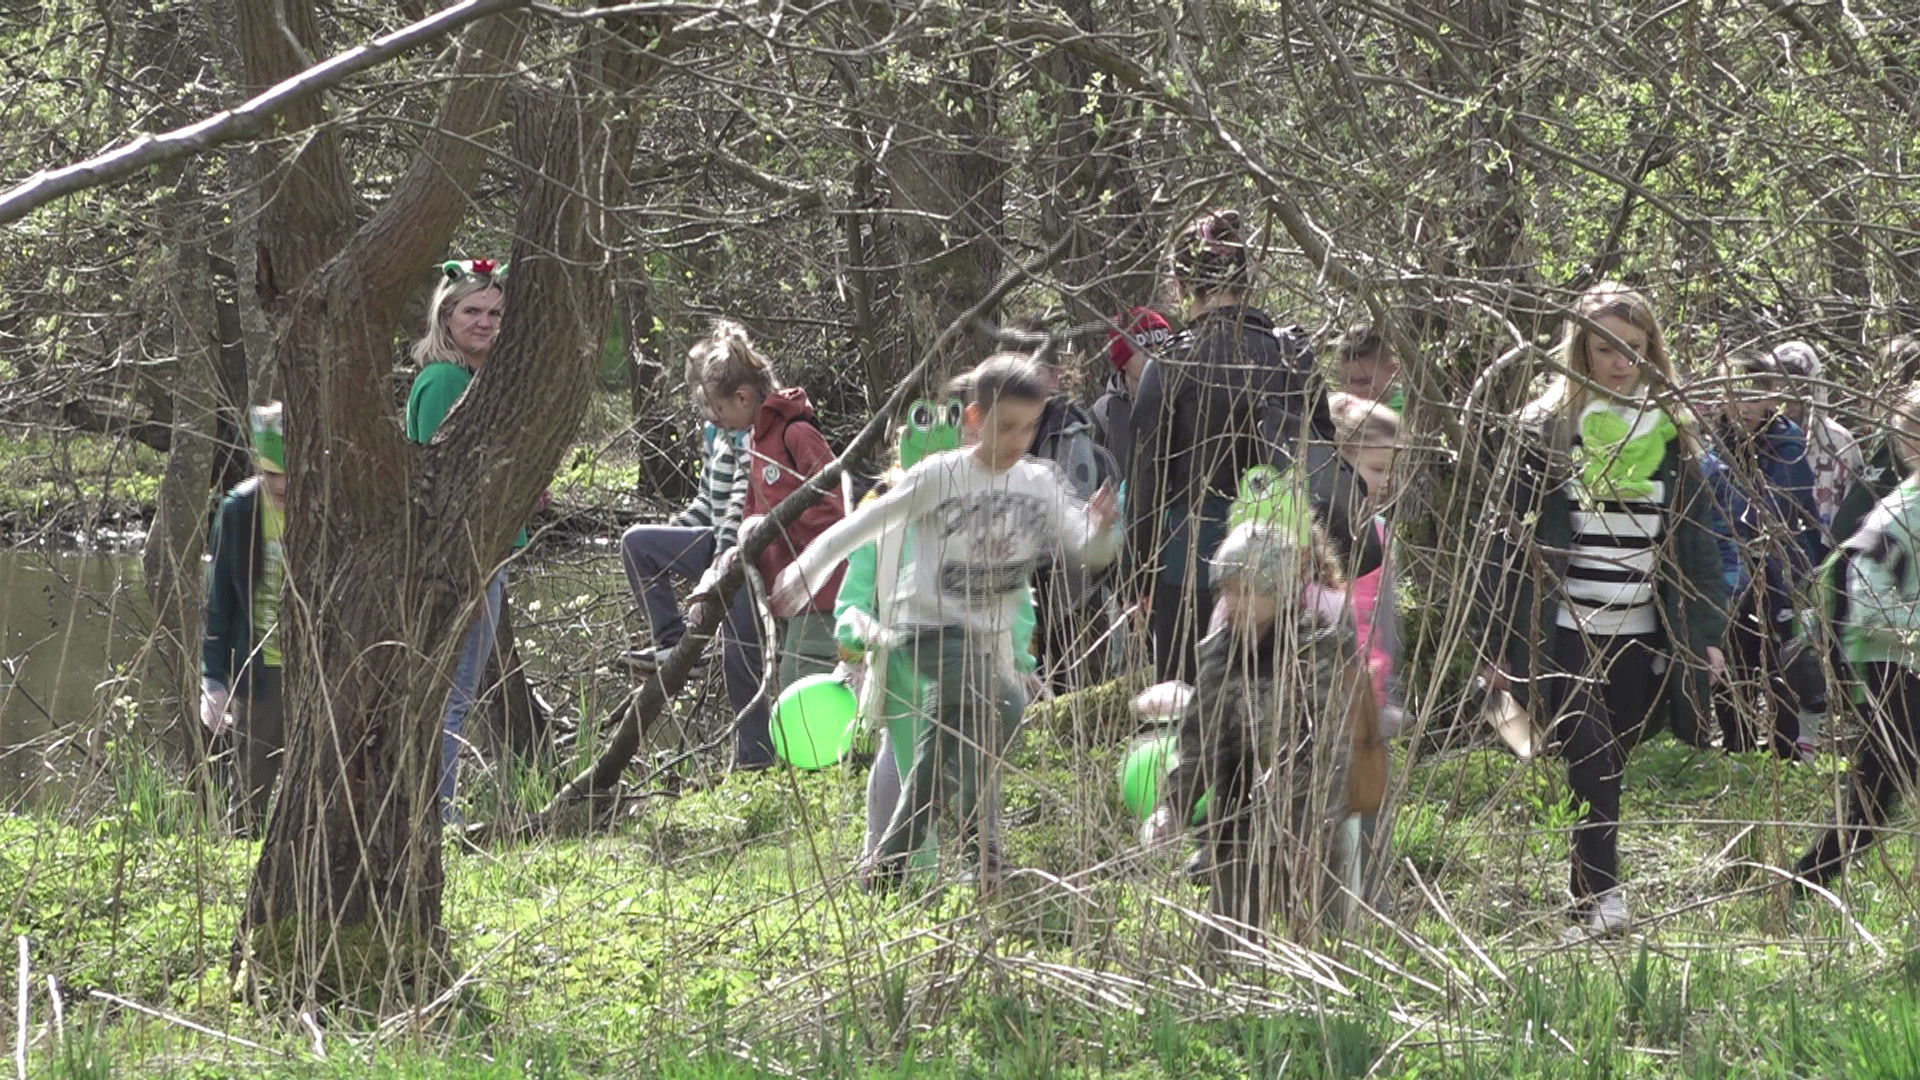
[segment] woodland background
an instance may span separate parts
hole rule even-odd
[[[1911,845],[1890,843],[1845,903],[1791,910],[1766,874],[1830,812],[1841,775],[1651,749],[1635,766],[1629,863],[1661,918],[1656,934],[1608,953],[1554,949],[1565,795],[1551,763],[1515,766],[1458,719],[1476,632],[1459,590],[1483,507],[1472,466],[1479,432],[1523,400],[1572,295],[1608,276],[1647,290],[1686,372],[1744,345],[1803,337],[1827,355],[1838,417],[1863,430],[1888,390],[1877,348],[1920,323],[1914,152],[1920,148],[1920,9],[1892,3],[961,3],[505,4],[294,103],[269,124],[148,161],[56,201],[0,193],[0,521],[19,552],[145,530],[140,573],[71,605],[126,605],[142,645],[89,707],[54,716],[24,754],[59,787],[4,821],[0,890],[23,946],[19,1069],[53,1075],[487,1073],[753,1075],[790,1069],[885,1075],[1640,1075],[1906,1075],[1920,1053]],[[255,848],[219,837],[196,809],[191,703],[205,515],[246,468],[239,424],[247,402],[286,398],[303,550],[289,556],[314,702],[292,760],[321,761],[320,723],[415,732],[383,765],[398,776],[431,733],[431,670],[456,643],[461,597],[480,572],[434,542],[431,522],[474,521],[498,554],[543,485],[558,495],[523,577],[549,583],[519,626],[543,704],[504,720],[489,795],[503,820],[538,810],[602,748],[602,723],[637,709],[609,659],[631,640],[632,617],[602,539],[691,495],[697,454],[681,357],[715,315],[743,321],[844,447],[923,360],[937,377],[985,353],[998,326],[1040,324],[1061,335],[1088,394],[1103,381],[1106,318],[1158,297],[1165,238],[1202,209],[1238,206],[1259,226],[1260,304],[1322,337],[1363,316],[1392,326],[1413,405],[1401,533],[1410,547],[1420,723],[1399,780],[1400,921],[1331,954],[1285,948],[1224,982],[1193,975],[1189,896],[1132,850],[1109,789],[1118,725],[1105,698],[1064,703],[1034,733],[1009,797],[1032,825],[1014,859],[1047,879],[999,906],[950,891],[904,911],[860,897],[845,873],[857,777],[710,780],[657,725],[593,829],[448,854],[418,805],[382,820],[383,856],[416,867],[393,892],[291,880],[313,825],[369,796],[316,782]],[[0,156],[8,185],[206,117],[437,10],[425,2],[8,3],[0,14]],[[433,452],[408,453],[395,426],[434,265],[446,257],[512,257],[509,328],[474,397]],[[346,925],[389,927],[363,994],[338,994],[309,951],[282,993],[229,994],[229,946],[286,919],[336,945]],[[426,976],[399,924],[451,939]],[[662,714],[696,725],[698,688]],[[418,652],[368,655],[373,640],[413,641]],[[359,825],[326,836],[365,851]]]

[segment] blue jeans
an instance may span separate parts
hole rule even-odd
[[[439,794],[443,821],[452,822],[459,820],[452,804],[457,790],[458,756],[465,724],[478,696],[489,656],[493,649],[505,601],[506,573],[502,568],[487,585],[481,611],[468,632],[456,669],[444,717],[443,755]]]

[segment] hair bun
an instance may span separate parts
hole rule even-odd
[[[1235,210],[1210,211],[1196,219],[1182,231],[1175,243],[1171,258],[1171,275],[1187,287],[1202,294],[1223,289],[1245,289],[1250,280],[1242,214]]]

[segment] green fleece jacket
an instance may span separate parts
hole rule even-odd
[[[1846,545],[1852,554],[1848,573],[1849,655],[1854,662],[1898,663],[1920,673],[1920,482],[1911,477],[1901,483],[1866,516],[1855,536]]]

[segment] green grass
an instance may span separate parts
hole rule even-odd
[[[1137,853],[1110,780],[1119,747],[1076,750],[1035,724],[1007,790],[1012,881],[984,904],[963,884],[886,900],[866,896],[852,880],[863,778],[852,771],[738,776],[692,795],[647,800],[602,836],[480,852],[449,850],[446,916],[467,983],[447,1006],[410,1023],[336,1014],[304,1021],[252,1012],[229,1000],[226,959],[254,850],[208,834],[188,797],[158,768],[122,760],[108,811],[47,811],[0,820],[0,902],[33,949],[32,1075],[54,1077],[758,1077],[762,1076],[1191,1078],[1230,1077],[1888,1077],[1920,1075],[1920,925],[1912,898],[1913,846],[1899,838],[1866,857],[1839,893],[1846,911],[1820,901],[1791,905],[1763,867],[1791,861],[1812,828],[1753,823],[1826,817],[1839,772],[1691,753],[1663,739],[1639,752],[1629,773],[1622,855],[1640,930],[1621,943],[1561,947],[1567,804],[1557,768],[1486,750],[1449,753],[1412,769],[1396,842],[1395,928],[1365,925],[1345,941],[1312,940],[1318,979],[1297,963],[1245,964],[1208,978],[1186,909],[1205,907],[1200,891],[1171,880],[1178,852]],[[52,1033],[45,975],[65,988],[64,1041]],[[504,781],[524,804],[537,780],[515,773]],[[96,991],[168,1014],[164,1020],[93,995]]]

